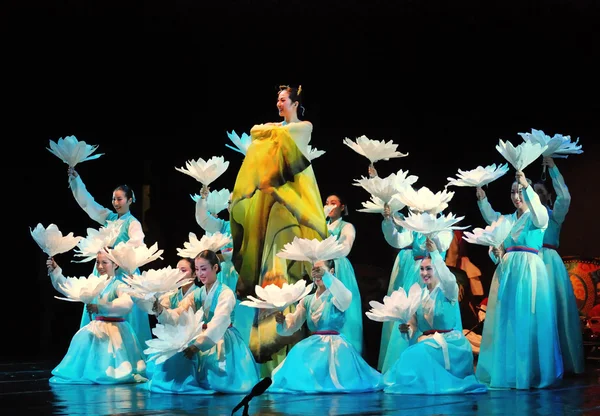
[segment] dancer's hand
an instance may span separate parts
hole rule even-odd
[[[325,272],[325,270],[323,267],[317,266],[313,266],[312,270],[311,271],[311,276],[313,280],[316,279],[322,279],[323,276]]]
[[[400,324],[398,328],[401,333],[406,334],[409,332],[409,327],[411,327],[407,324],[403,324],[405,323],[401,324]]]
[[[523,172],[519,170],[520,171],[516,171],[515,176],[516,180],[521,187],[522,189],[526,189],[529,185],[528,181]]]
[[[385,219],[389,219],[391,216],[391,209],[389,205],[390,204],[385,203],[384,206],[383,215]]]
[[[89,313],[98,314],[99,312],[97,304],[87,304],[86,307],[87,312]]]
[[[370,164],[368,168],[368,174],[370,178],[374,178],[378,176],[378,173],[376,169],[375,169],[373,164]]]
[[[285,315],[281,312],[277,312],[275,315],[275,319],[278,324],[282,324],[285,323]]]
[[[505,252],[503,247],[501,246],[499,247],[494,247],[493,246],[492,251],[495,257],[499,259],[502,258]]]
[[[438,251],[437,250],[437,246],[435,242],[430,238],[428,237],[426,240],[426,248],[428,252]]]
[[[203,199],[207,199],[207,198],[209,194],[209,187],[205,185],[203,185],[201,189],[200,194]]]
[[[48,270],[49,273],[53,272],[58,266],[56,262],[54,261],[53,257],[49,257],[46,262],[46,263]]]
[[[553,158],[550,156],[547,156],[543,157],[542,165],[551,168],[555,167],[555,164]]]
[[[74,178],[75,178],[79,176],[77,172],[75,171],[74,167],[69,167],[68,170],[68,176]]]
[[[164,308],[160,303],[158,299],[155,299],[154,303],[153,304],[152,311],[158,316],[161,314],[164,309]]]
[[[486,194],[484,190],[480,187],[477,187],[476,190],[476,194],[477,200],[481,201],[482,200],[486,198]]]
[[[191,359],[199,352],[199,348],[194,345],[192,345],[183,350],[183,354],[184,354],[186,358]]]

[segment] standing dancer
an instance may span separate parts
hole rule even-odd
[[[312,128],[312,123],[298,119],[298,109],[301,105],[301,88],[283,86],[278,93],[277,108],[284,121],[255,125],[251,130],[251,142],[237,177],[232,196],[230,223],[233,241],[233,262],[239,274],[238,289],[241,299],[254,292],[254,286],[273,284],[294,283],[308,274],[309,266],[303,262],[290,262],[289,267],[286,260],[275,255],[295,237],[321,240],[327,237],[327,226],[320,194],[308,154]],[[302,330],[297,332],[294,339],[282,339],[277,333],[273,311],[257,310],[250,338],[250,346],[257,363],[263,363],[261,370],[267,376],[282,361],[286,353],[286,345],[303,338]]]

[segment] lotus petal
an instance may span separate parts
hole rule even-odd
[[[51,153],[58,157],[71,167],[75,166],[79,163],[99,158],[102,154],[91,155],[97,150],[98,146],[87,145],[85,141],[78,141],[75,136],[69,136],[60,139],[56,142],[50,140],[49,142],[50,148],[47,148]]]
[[[76,246],[83,237],[75,237],[72,232],[65,236],[62,235],[62,233],[55,224],[51,224],[45,229],[41,223],[38,224],[33,231],[30,227],[30,232],[33,238],[41,249],[51,258],[57,254],[68,252]]]
[[[136,297],[146,300],[153,298],[157,298],[161,295],[176,290],[182,286],[192,282],[194,278],[183,278],[184,274],[179,269],[168,266],[157,270],[152,269],[142,272],[142,275],[136,274],[130,276],[126,276],[121,280],[130,286],[124,290],[131,293]]]
[[[357,138],[355,142],[351,141],[349,138],[345,138],[343,142],[345,144],[356,152],[370,160],[371,164],[381,160],[388,160],[391,158],[403,157],[408,156],[408,153],[402,153],[397,151],[397,144],[394,144],[391,140],[388,142],[369,139],[364,135]]]
[[[502,244],[511,231],[512,225],[503,215],[496,221],[492,222],[492,224],[487,226],[483,229],[478,227],[474,228],[472,232],[466,231],[463,234],[463,239],[470,243],[480,245],[498,247]]]
[[[379,322],[396,321],[403,323],[407,323],[416,312],[421,303],[423,290],[417,282],[410,287],[408,296],[403,288],[400,288],[389,295],[384,297],[383,303],[376,301],[370,301],[371,310],[365,313],[369,319]]]
[[[403,219],[399,217],[394,217],[393,220],[400,226],[427,236],[433,237],[440,233],[440,232],[453,230],[463,230],[469,228],[469,226],[456,226],[455,224],[465,218],[463,217],[457,217],[453,214],[449,213],[445,216],[442,214],[439,215],[426,212],[422,213],[411,213]]]
[[[106,227],[102,227],[98,230],[91,228],[87,228],[87,236],[78,242],[75,256],[85,258],[77,262],[85,262],[95,260],[98,252],[107,247],[112,247],[119,235],[124,220],[116,220],[114,221],[108,221]]]
[[[129,242],[122,242],[112,249],[107,249],[107,256],[114,262],[124,269],[126,274],[131,274],[138,268],[146,264],[159,258],[162,259],[161,255],[164,250],[158,250],[157,243],[156,243],[149,248],[145,245],[138,246],[134,246]]]
[[[212,214],[217,214],[227,208],[229,200],[231,194],[229,190],[224,188],[218,191],[211,191],[207,198],[207,210]]]
[[[409,207],[412,211],[425,212],[436,214],[441,212],[448,207],[448,202],[454,197],[454,192],[449,192],[446,190],[441,191],[434,194],[428,187],[422,187],[417,191],[411,186],[403,186],[393,198],[397,198],[400,202]]]
[[[225,146],[231,149],[244,155],[246,155],[248,148],[252,142],[251,137],[247,133],[243,133],[241,139],[234,130],[231,133],[227,132],[228,137],[235,146],[235,147],[228,144]]]
[[[482,187],[494,181],[508,172],[508,164],[506,163],[497,167],[495,163],[485,167],[479,166],[474,169],[468,171],[458,170],[457,178],[447,178],[449,182],[447,186],[478,187]]]
[[[216,232],[210,235],[203,235],[199,241],[194,232],[189,232],[189,241],[184,243],[184,248],[177,248],[178,255],[181,257],[195,258],[199,253],[205,250],[216,252],[220,250],[231,242],[231,236],[227,234],[223,234],[219,232]]]
[[[517,171],[521,171],[539,157],[540,157],[547,148],[547,145],[543,145],[539,143],[535,143],[530,141],[525,141],[517,146],[513,146],[511,142],[504,142],[501,138],[496,148],[502,155]]]
[[[308,151],[308,157],[311,162],[317,158],[321,156],[326,153],[325,151],[316,149],[317,148],[313,148],[309,144],[307,149]]]
[[[360,212],[373,213],[378,213],[383,214],[385,206],[385,202],[381,199],[371,195],[371,200],[366,202],[362,202],[363,208],[356,210]],[[406,206],[398,199],[392,198],[389,204],[391,212],[396,212],[401,210]]]
[[[175,169],[192,177],[206,186],[207,186],[215,180],[225,172],[229,165],[229,162],[224,160],[222,156],[219,157],[215,156],[207,161],[201,158],[194,160],[186,161],[186,168],[175,168]]]
[[[378,198],[386,203],[390,203],[393,196],[397,194],[402,189],[415,183],[418,179],[418,177],[413,175],[408,176],[408,171],[399,170],[397,173],[393,173],[384,178],[376,177],[371,178],[361,177],[362,178],[355,181],[354,185],[363,187],[366,190],[374,197]],[[399,200],[396,205],[400,202]]]
[[[202,308],[195,312],[191,306],[189,309],[181,314],[176,325],[170,324],[162,324],[158,323],[152,330],[157,339],[146,340],[148,348],[144,350],[145,354],[149,355],[149,360],[154,360],[157,365],[162,363],[176,354],[187,348],[189,344],[202,334],[204,321],[204,313]]]
[[[97,276],[91,273],[87,278],[83,276],[79,277],[66,277],[64,282],[59,283],[59,287],[62,293],[68,297],[66,298],[55,296],[57,299],[75,302],[82,302],[86,304],[90,303],[98,296],[111,280],[107,275]]]
[[[315,239],[311,239],[295,237],[292,242],[284,245],[283,249],[276,254],[279,257],[291,260],[302,261],[307,261],[314,263],[320,260],[328,260],[338,258],[343,255],[345,248],[343,245],[337,242],[337,236],[332,235],[321,241]]]
[[[525,141],[529,141],[533,143],[538,143],[542,146],[546,144],[547,148],[541,155],[546,156],[565,158],[570,154],[580,154],[584,152],[581,149],[582,145],[578,145],[578,138],[575,143],[572,143],[570,136],[564,136],[561,134],[556,134],[552,137],[546,135],[543,131],[532,129],[532,133],[518,133]]]
[[[248,300],[240,302],[241,305],[257,308],[268,309],[277,309],[282,311],[291,305],[298,302],[306,296],[313,290],[314,283],[306,284],[305,280],[300,280],[293,284],[283,283],[282,287],[272,284],[262,287],[256,284],[255,291],[257,297],[247,296]]]

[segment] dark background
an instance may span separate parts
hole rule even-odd
[[[188,194],[199,192],[199,182],[174,170],[187,160],[222,155],[231,163],[226,173],[214,183],[214,188],[232,187],[243,156],[225,147],[227,131],[248,132],[253,124],[278,120],[275,104],[279,84],[302,84],[307,118],[314,124],[312,146],[328,152],[313,163],[323,200],[332,192],[347,198],[358,237],[350,257],[356,268],[364,303],[384,296],[396,252],[385,243],[380,228],[381,216],[356,212],[369,195],[351,182],[367,172],[368,161],[341,143],[344,137],[392,140],[410,156],[376,164],[381,177],[402,169],[419,176],[418,184],[438,192],[458,170],[505,161],[494,148],[500,139],[521,143],[518,133],[535,129],[579,137],[585,153],[556,161],[574,197],[561,237],[561,255],[598,256],[599,150],[598,64],[600,11],[596,1],[396,1],[392,2],[164,1],[127,2],[5,1],[1,7],[3,90],[5,236],[3,313],[9,342],[4,358],[61,358],[78,326],[82,306],[56,300],[45,269],[45,256],[29,235],[29,227],[54,223],[64,232],[85,235],[87,227],[99,227],[76,204],[67,185],[67,166],[45,149],[51,141],[70,135],[99,147],[102,157],[76,167],[96,201],[109,208],[113,188],[124,182],[133,187],[139,199],[131,212],[147,226],[146,244],[158,242],[165,259],[152,264],[153,269],[177,263],[176,247],[181,247],[190,232],[203,233],[194,221],[194,205]],[[484,226],[471,188],[449,188],[456,192],[448,210],[462,216],[464,225]],[[509,190],[514,170],[488,188],[488,195],[497,211],[512,212]],[[484,247],[469,246],[469,256],[482,270],[486,290],[494,270]],[[380,324],[365,320],[368,361],[375,364],[379,347]],[[68,276],[88,275],[93,265],[70,263],[72,252],[56,256]],[[541,167],[537,161],[524,172],[534,180],[539,178]],[[150,186],[150,205],[142,205],[143,185]]]

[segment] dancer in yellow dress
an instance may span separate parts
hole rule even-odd
[[[277,257],[277,253],[295,237],[321,240],[327,237],[327,226],[319,191],[309,157],[309,144],[313,127],[311,123],[298,119],[298,110],[301,106],[301,87],[281,86],[278,95],[277,108],[284,121],[254,125],[251,130],[251,142],[237,177],[232,195],[230,224],[233,241],[233,262],[239,274],[238,291],[242,299],[249,294],[254,295],[254,285],[265,286],[272,283],[280,286],[286,282],[292,284],[310,273],[311,265],[307,263],[290,261]],[[263,368],[263,373],[269,374],[285,357],[286,349],[305,336],[301,331],[295,334],[296,340],[284,339],[276,333],[276,323],[272,311],[257,310],[250,338],[250,347],[258,363],[267,363]]]

